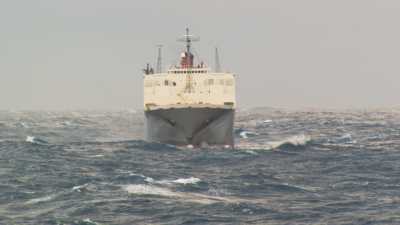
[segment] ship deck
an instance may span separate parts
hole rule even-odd
[[[200,108],[219,109],[234,109],[233,105],[224,105],[206,104],[170,104],[168,105],[146,105],[145,111],[159,110],[162,109],[174,109],[193,108]]]

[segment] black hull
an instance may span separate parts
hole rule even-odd
[[[205,144],[208,145],[228,145],[232,147],[234,146],[233,133],[234,109],[210,108],[172,108],[170,109],[160,109],[148,111],[145,111],[146,123],[146,140],[156,142],[178,145],[187,145],[200,146]]]

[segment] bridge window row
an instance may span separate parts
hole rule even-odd
[[[233,86],[233,80],[231,79],[208,79],[204,80],[204,86],[220,85]],[[146,80],[144,86],[147,87],[161,86],[161,84],[159,80],[156,80],[152,81],[148,80],[147,82]],[[178,84],[174,81],[168,80],[164,80],[164,86],[175,86]]]

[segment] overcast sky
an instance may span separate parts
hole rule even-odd
[[[146,62],[156,62],[156,44],[164,44],[164,67],[176,62],[182,47],[176,40],[188,25],[192,32],[201,37],[201,41],[194,46],[200,57],[213,67],[214,46],[219,46],[222,68],[237,74],[237,98],[240,107],[265,106],[294,108],[299,107],[341,108],[346,107],[381,107],[400,106],[400,0],[207,0],[198,1],[180,0],[149,0],[143,1],[121,0],[0,0],[0,109],[142,109],[142,69]]]

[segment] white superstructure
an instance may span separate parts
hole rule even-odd
[[[212,72],[207,68],[172,68],[166,73],[154,74],[144,77],[144,104],[145,110],[156,108],[183,107],[189,105],[196,107],[226,107],[235,108],[235,82],[234,75],[230,73],[218,73]]]

